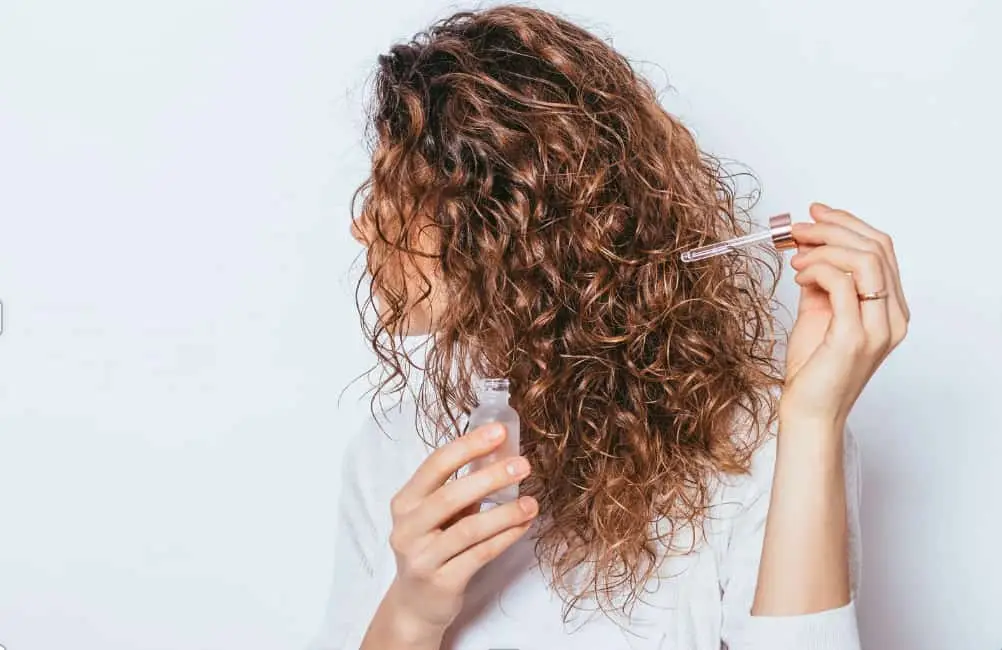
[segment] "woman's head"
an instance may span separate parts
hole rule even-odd
[[[353,230],[367,246],[367,264],[372,280],[366,308],[378,301],[380,313],[368,333],[385,370],[382,387],[398,387],[411,361],[397,334],[431,331],[419,401],[438,438],[453,436],[459,416],[474,405],[473,377],[508,376],[523,424],[523,449],[535,469],[521,490],[539,499],[542,516],[538,549],[559,580],[571,568],[588,566],[591,590],[635,595],[669,536],[657,539],[650,523],[663,517],[680,524],[701,522],[715,473],[743,470],[761,429],[734,436],[738,416],[773,412],[768,390],[777,381],[772,356],[771,292],[754,257],[736,256],[682,266],[679,251],[742,231],[731,180],[713,158],[701,152],[689,131],[660,106],[654,89],[606,42],[549,12],[506,6],[453,15],[379,58],[372,115],[375,138],[371,175],[358,191],[363,200]]]

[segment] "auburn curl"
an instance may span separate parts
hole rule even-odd
[[[512,380],[512,404],[521,415],[523,448],[533,472],[520,488],[541,504],[536,552],[571,608],[583,596],[626,609],[641,596],[643,587],[666,554],[691,552],[698,537],[677,534],[686,525],[697,531],[705,519],[716,475],[745,472],[775,413],[775,388],[782,379],[773,354],[776,328],[772,298],[779,272],[778,256],[736,253],[688,265],[678,261],[682,250],[747,232],[747,210],[738,207],[737,177],[698,146],[689,130],[662,107],[652,86],[608,43],[556,15],[518,5],[450,15],[378,59],[371,109],[372,170],[353,198],[355,216],[373,234],[366,260],[371,282],[360,282],[362,321],[382,369],[374,398],[404,391],[413,369],[420,367],[418,432],[436,443],[456,437],[463,416],[475,406],[475,377],[504,376]],[[430,297],[434,278],[449,306],[435,314],[435,330],[425,350],[414,351],[397,335],[414,301]],[[384,303],[381,317],[368,319],[376,294]]]

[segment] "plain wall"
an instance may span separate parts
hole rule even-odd
[[[354,377],[372,363],[353,310],[358,248],[349,236],[348,198],[368,168],[361,132],[365,82],[378,53],[461,5],[408,2],[174,0],[170,2],[6,0],[0,5],[0,289],[6,323],[0,339],[0,642],[10,650],[301,649],[318,626],[330,584],[340,451],[368,410]],[[851,418],[865,453],[862,630],[870,648],[999,650],[1002,646],[1002,398],[1002,291],[999,286],[1000,90],[1002,4],[994,0],[693,1],[544,2],[611,40],[665,91],[665,104],[695,130],[705,149],[749,165],[763,181],[759,217],[784,209],[804,220],[811,199],[848,208],[894,236],[914,316],[910,337],[873,380]]]

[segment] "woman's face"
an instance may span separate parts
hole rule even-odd
[[[407,297],[402,322],[390,332],[407,336],[425,335],[433,330],[436,314],[445,308],[445,301],[439,289],[441,284],[434,258],[421,255],[411,255],[401,251],[391,251],[389,255],[380,255],[383,267],[379,275],[382,283],[391,283],[395,293],[404,292]],[[364,211],[351,225],[351,236],[368,250],[374,245],[389,249],[387,244],[378,240],[370,211]],[[373,296],[378,316],[384,323],[389,315],[387,301],[377,286]],[[435,243],[423,228],[416,242],[417,249],[432,255]],[[423,285],[422,274],[431,286],[431,293],[427,298],[421,299]],[[371,267],[366,270],[372,276],[374,271]]]

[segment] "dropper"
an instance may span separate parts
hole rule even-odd
[[[734,238],[724,241],[699,247],[682,252],[680,256],[683,262],[693,262],[710,258],[751,246],[766,241],[771,241],[775,249],[780,251],[794,248],[798,246],[792,236],[792,222],[790,214],[786,213],[770,217],[769,229],[759,232]]]

